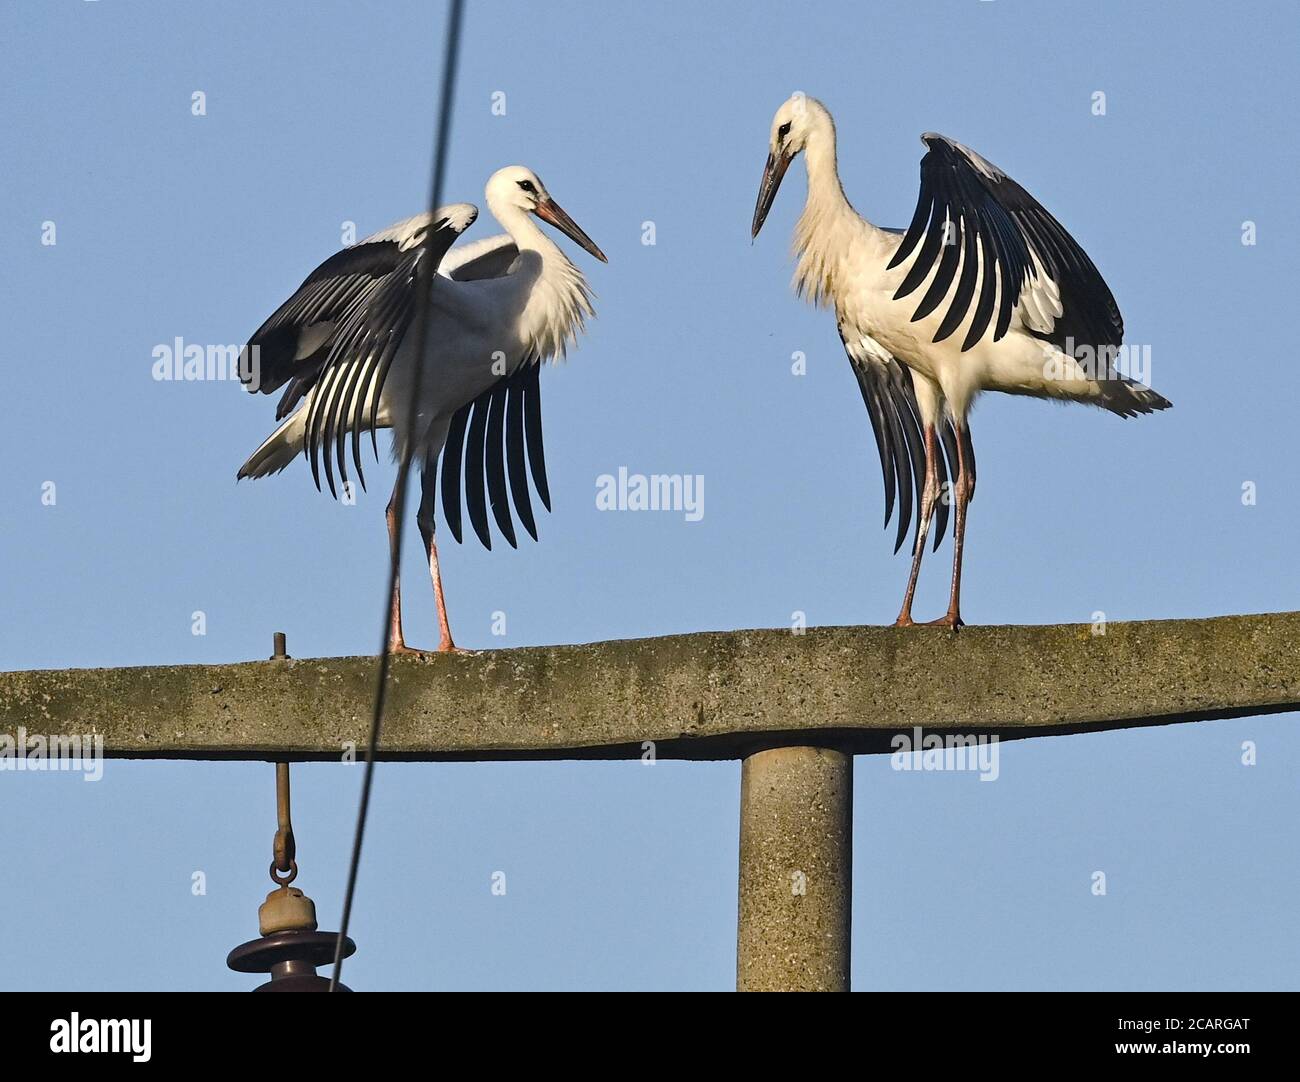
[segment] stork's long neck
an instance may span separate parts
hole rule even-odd
[[[518,325],[526,353],[543,361],[562,357],[584,328],[586,318],[594,316],[590,291],[583,276],[553,240],[544,233],[530,214],[512,205],[497,207],[490,204],[490,209],[514,241],[520,254],[509,275],[518,279],[522,292],[522,307],[518,316]]]
[[[829,114],[810,100],[811,125],[804,149],[808,186],[804,210],[796,225],[793,244],[796,266],[793,284],[796,292],[818,305],[833,302],[839,280],[849,259],[853,245],[867,235],[882,232],[861,217],[847,200],[838,174],[835,129]]]

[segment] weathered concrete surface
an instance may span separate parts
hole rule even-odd
[[[852,756],[842,751],[812,747],[787,747],[760,751],[742,761],[737,966],[737,991],[849,991],[850,978],[850,929],[852,858]]]
[[[1089,625],[970,627],[955,635],[938,629],[861,627],[727,632],[488,652],[473,657],[395,658],[381,756],[420,760],[637,757],[650,740],[660,758],[740,758],[763,748],[795,744],[835,745],[857,753],[888,751],[890,733],[916,725],[1018,737],[1279,712],[1300,708],[1300,612],[1210,619],[1109,624],[1105,635],[1094,636]],[[0,734],[18,729],[47,734],[101,733],[110,756],[165,758],[336,759],[351,744],[364,747],[375,676],[373,657],[254,662],[230,665],[0,673]]]

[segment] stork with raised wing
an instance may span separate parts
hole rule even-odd
[[[405,220],[335,254],[319,266],[251,338],[241,360],[250,391],[268,393],[286,387],[275,416],[283,422],[239,469],[238,478],[265,476],[285,469],[300,452],[309,460],[318,490],[322,466],[331,494],[337,495],[336,481],[348,485],[348,451],[362,486],[361,439],[368,432],[377,454],[376,430],[393,429],[393,458],[400,458],[412,433],[411,461],[420,463],[422,495],[417,520],[429,562],[440,630],[439,652],[456,651],[449,626],[435,539],[435,494],[441,477],[443,514],[457,542],[461,541],[461,489],[471,525],[484,547],[492,548],[487,508],[510,546],[516,545],[510,502],[526,532],[537,539],[528,479],[547,510],[550,505],[543,450],[538,376],[541,363],[562,357],[594,314],[586,279],[530,216],[550,223],[603,263],[606,256],[558,205],[533,171],[516,165],[496,172],[485,185],[486,204],[507,233],[452,249],[453,242],[478,216],[474,205],[457,204]],[[417,381],[414,325],[421,260],[435,260],[418,402],[410,408]],[[397,653],[419,653],[404,644],[399,589],[390,616],[389,647]],[[386,512],[392,557],[398,552],[393,493]]]
[[[924,134],[920,198],[907,231],[879,228],[858,215],[844,194],[837,170],[835,125],[828,110],[816,100],[797,93],[779,107],[771,123],[768,156],[751,225],[756,238],[792,159],[803,152],[808,182],[806,201],[794,233],[795,290],[817,306],[833,306],[841,338],[866,404],[882,465],[888,525],[897,493],[899,512],[896,552],[907,535],[915,487],[920,495],[910,574],[896,626],[910,626],[914,592],[932,516],[937,515],[936,548],[947,520],[946,476],[952,477],[954,555],[949,610],[934,625],[960,627],[960,589],[967,508],[975,488],[975,463],[967,416],[978,393],[990,391],[1091,404],[1125,417],[1169,408],[1171,402],[1121,372],[1123,324],[1115,299],[1091,260],[1054,217],[1018,184],[974,151],[934,132]]]

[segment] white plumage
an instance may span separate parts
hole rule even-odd
[[[240,469],[238,477],[259,477],[285,469],[301,451],[309,460],[318,488],[322,466],[330,491],[349,480],[348,457],[362,485],[361,435],[392,428],[395,458],[412,435],[411,459],[421,464],[423,495],[418,520],[428,550],[439,614],[441,650],[455,649],[447,623],[433,532],[434,495],[441,455],[444,514],[459,541],[461,480],[470,520],[482,543],[491,548],[487,506],[510,545],[515,544],[510,502],[527,531],[536,538],[527,478],[549,508],[541,435],[537,372],[540,364],[564,355],[594,313],[586,279],[529,215],[554,225],[603,262],[606,257],[559,206],[533,171],[515,165],[494,173],[485,189],[487,205],[507,233],[453,249],[451,244],[477,218],[477,208],[459,203],[401,221],[332,256],[262,325],[246,347],[245,370],[251,373],[250,390],[268,393],[286,387],[276,416],[282,423]],[[417,377],[416,341],[417,285],[423,259],[434,259],[424,356],[419,359],[419,401],[411,412]],[[390,645],[404,652],[399,600],[393,611]],[[396,545],[390,500],[389,537]]]
[[[1167,400],[1116,369],[1124,329],[1117,305],[1095,266],[1062,226],[1014,181],[976,152],[936,133],[926,133],[920,199],[908,230],[880,229],[858,214],[845,197],[837,171],[835,126],[827,109],[816,100],[797,94],[780,107],[772,120],[768,158],[751,228],[757,236],[791,160],[803,152],[809,189],[794,235],[795,291],[816,305],[834,308],[838,328],[868,409],[881,458],[888,524],[897,495],[900,512],[895,550],[906,538],[915,490],[919,503],[911,572],[898,624],[910,626],[912,598],[932,515],[937,517],[936,547],[945,530],[948,508],[941,495],[946,475],[952,477],[955,509],[953,582],[948,613],[938,623],[957,628],[966,507],[974,491],[975,471],[967,417],[977,395],[988,390],[1089,403],[1127,417],[1169,407]]]

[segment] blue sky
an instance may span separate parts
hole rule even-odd
[[[906,225],[915,203],[921,131],[938,130],[976,148],[1036,194],[1088,249],[1120,301],[1130,342],[1151,347],[1152,381],[1176,408],[1143,420],[990,395],[971,420],[981,472],[968,538],[963,613],[972,624],[1114,620],[1296,609],[1293,405],[1298,365],[1276,338],[1290,323],[1296,274],[1296,12],[1286,4],[1027,3],[1011,0],[883,4],[469,4],[446,198],[481,203],[483,181],[502,164],[528,164],[611,258],[603,267],[569,246],[597,294],[598,319],[568,363],[543,375],[552,513],[519,552],[442,545],[453,629],[465,647],[498,648],[742,627],[889,622],[908,570],[880,528],[881,490],[870,429],[831,320],[791,296],[788,238],[803,196],[802,167],[792,170],[756,245],[748,233],[772,112],[795,89],[822,98],[837,117],[844,187],[857,209],[881,225]],[[0,126],[5,142],[0,281],[9,315],[0,355],[9,383],[0,486],[0,669],[236,661],[265,656],[278,628],[297,657],[374,652],[385,569],[386,464],[354,508],[318,496],[301,464],[272,480],[235,485],[234,470],[272,427],[273,404],[227,383],[156,383],[149,370],[160,342],[241,343],[355,223],[361,236],[421,209],[426,198],[443,8],[423,3],[185,3],[55,0],[0,9]],[[1002,748],[1000,779],[895,772],[881,756],[856,761],[854,980],[857,988],[1295,988],[1299,956],[1294,929],[1297,728],[1283,716],[1016,743]],[[738,764],[381,765],[353,928],[360,949],[345,978],[357,988],[727,988],[733,984]],[[247,988],[222,962],[228,949],[255,934],[275,816],[270,765],[110,762],[96,785],[68,776],[0,774],[7,865],[0,902],[9,935],[0,974],[3,988]],[[335,928],[361,771],[315,764],[294,769],[301,885]],[[595,478],[619,470],[704,475],[705,516],[598,512]],[[411,643],[435,643],[432,599],[412,532],[404,581]],[[917,617],[943,611],[948,547],[923,570]],[[1258,765],[1241,765],[1242,741],[1257,742]],[[1107,872],[1108,895],[1091,894],[1093,871]]]

